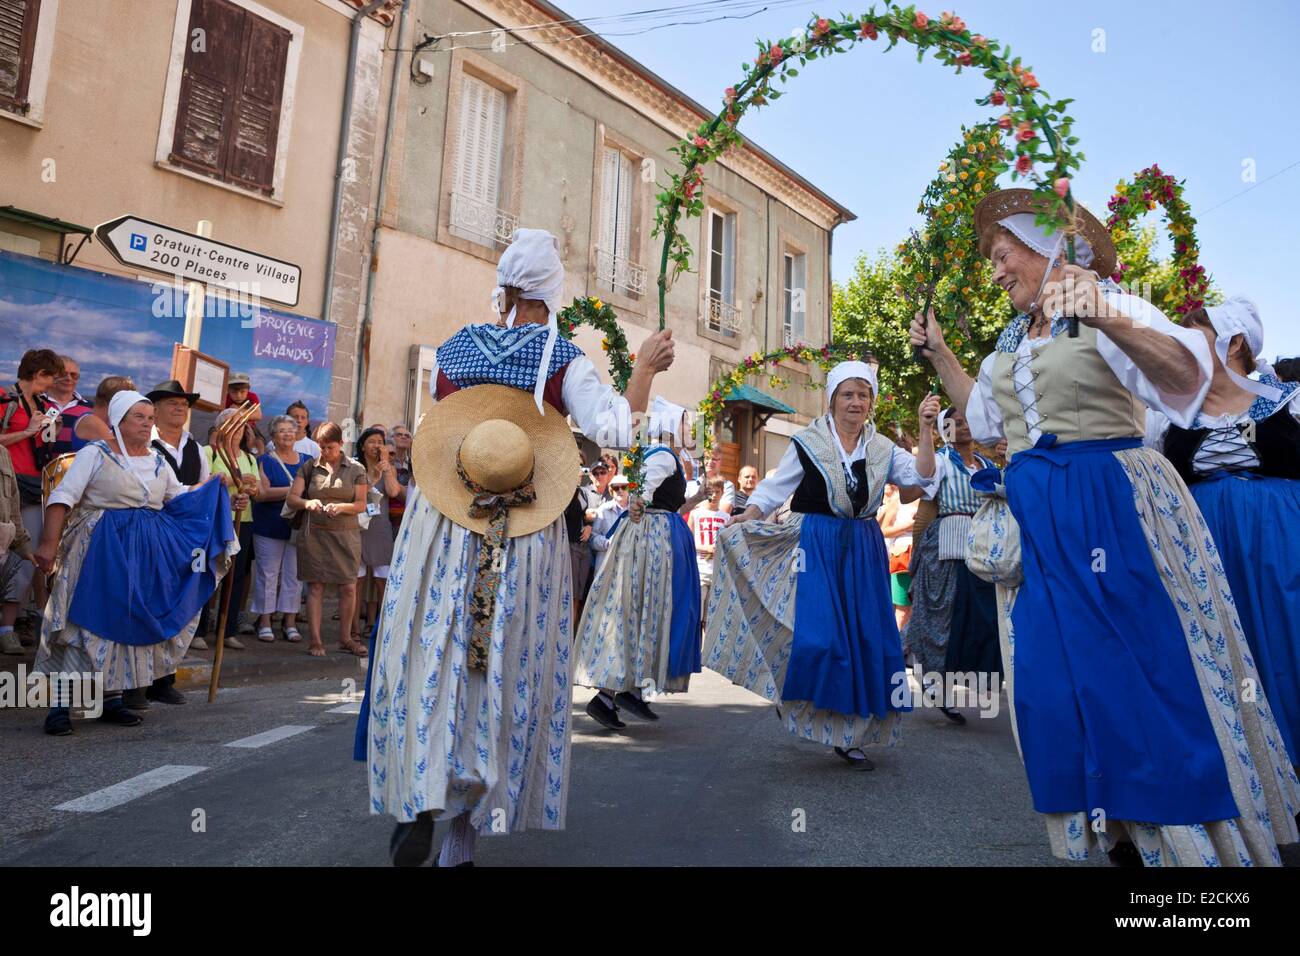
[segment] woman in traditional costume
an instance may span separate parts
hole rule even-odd
[[[938,502],[937,518],[927,525],[916,544],[911,563],[913,614],[903,633],[904,643],[916,657],[923,685],[927,677],[941,681],[946,674],[1001,674],[1001,658],[997,624],[996,597],[993,585],[974,576],[965,565],[966,547],[971,521],[980,503],[971,481],[974,474],[986,468],[997,468],[993,461],[976,452],[968,424],[961,410],[948,408],[938,417],[939,430],[946,443],[937,453],[938,488],[932,499]],[[955,709],[955,702],[947,698],[946,685],[941,712],[957,725],[965,724],[965,717]]]
[[[155,418],[152,403],[136,390],[124,390],[112,396],[107,417],[115,437],[83,446],[48,501],[36,565],[47,574],[57,568],[45,612],[34,672],[52,675],[54,702],[44,724],[47,734],[63,736],[72,732],[63,674],[101,674],[104,694],[102,721],[121,726],[136,726],[143,719],[123,706],[122,691],[151,685],[155,680],[173,674],[193,639],[202,610],[239,547],[233,531],[230,502],[220,481],[190,487],[181,484],[160,453],[149,446]]]
[[[1006,436],[1012,458],[1004,479],[1023,557],[1021,585],[999,590],[1007,669],[1014,672],[1014,721],[1035,808],[1046,815],[1052,850],[1059,858],[1082,859],[1098,844],[1125,865],[1278,865],[1278,844],[1296,841],[1297,785],[1266,697],[1242,694],[1242,687],[1258,683],[1217,553],[1195,502],[1169,461],[1143,445],[1143,401],[1183,426],[1190,425],[1213,376],[1205,336],[1172,324],[1153,306],[1093,273],[1109,276],[1115,268],[1115,250],[1106,229],[1085,210],[1078,210],[1074,235],[1077,265],[1062,264],[1065,232],[1050,235],[1034,221],[1039,202],[1030,190],[1012,189],[982,199],[975,216],[981,252],[993,262],[993,276],[1020,312],[972,380],[944,342],[934,315],[915,318],[910,339],[936,367],[955,406],[964,410],[974,438],[988,445]],[[1078,337],[1067,336],[1067,315],[1080,320]]]
[[[500,322],[467,325],[438,348],[432,388],[436,403],[416,433],[414,479],[395,547],[358,734],[357,757],[368,761],[371,812],[398,818],[389,851],[395,865],[423,865],[432,853],[435,819],[452,821],[436,865],[457,866],[471,862],[476,832],[511,833],[530,828],[563,829],[567,804],[570,742],[572,604],[571,565],[562,513],[580,479],[579,453],[563,417],[570,414],[584,433],[606,448],[627,445],[632,412],[645,410],[653,377],[673,361],[671,332],[654,333],[643,342],[624,399],[600,379],[578,347],[559,338],[556,321],[565,283],[555,236],[541,230],[520,229],[499,262],[494,303]]]
[[[862,361],[837,364],[827,377],[828,412],[793,437],[774,475],[759,483],[745,508],[718,537],[703,664],[739,685],[774,702],[790,734],[834,748],[836,754],[858,770],[874,769],[862,748],[872,745],[892,746],[897,742],[900,714],[909,708],[910,695],[891,598],[888,555],[876,516],[887,483],[930,490],[935,472],[932,425],[940,407],[931,395],[921,406],[922,434],[917,459],[875,430],[871,417],[877,392],[875,369]],[[791,516],[779,524],[762,521],[792,495]]]
[[[644,450],[642,488],[612,536],[608,555],[593,583],[577,632],[575,684],[600,689],[585,708],[589,716],[610,730],[626,727],[617,714],[622,707],[643,720],[659,720],[644,697],[687,691],[691,674],[701,670],[701,596],[693,537],[684,516],[708,495],[708,484],[702,484],[693,497],[687,497],[687,480],[676,448],[683,448],[690,430],[686,410],[659,397],[655,400],[649,423],[649,437],[664,440]]]
[[[1191,427],[1173,425],[1155,412],[1147,418],[1149,432],[1190,488],[1216,543],[1244,632],[1292,765],[1300,764],[1296,746],[1300,745],[1300,563],[1290,548],[1300,516],[1300,385],[1280,381],[1267,363],[1259,359],[1264,331],[1253,301],[1235,297],[1221,305],[1192,311],[1184,324],[1204,334],[1214,352],[1213,380]]]

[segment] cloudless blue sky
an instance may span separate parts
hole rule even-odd
[[[1231,5],[1200,0],[1099,0],[1071,5],[1015,0],[942,0],[917,6],[935,18],[952,8],[972,30],[1010,45],[1054,99],[1074,97],[1069,109],[1085,158],[1074,193],[1102,218],[1115,183],[1154,162],[1186,183],[1185,197],[1197,219],[1202,263],[1227,294],[1247,294],[1257,301],[1266,327],[1265,356],[1300,354],[1300,310],[1288,285],[1300,275],[1300,164],[1300,140],[1299,4],[1285,0],[1249,0]],[[916,204],[938,162],[956,139],[961,125],[983,121],[996,110],[973,102],[988,91],[988,81],[976,71],[957,75],[934,60],[917,64],[914,47],[864,43],[848,54],[812,63],[787,85],[788,96],[743,118],[740,130],[857,214],[859,220],[836,229],[833,267],[836,280],[846,279],[859,252],[894,246],[917,219]],[[600,25],[596,31],[705,106],[717,109],[724,89],[742,79],[741,63],[754,56],[753,39],[788,36],[815,11],[835,17],[842,7],[810,3],[775,8],[747,19],[668,28],[635,36],[615,35],[637,25]],[[681,0],[557,0],[574,17],[603,16],[677,4]],[[1242,162],[1253,158],[1258,186],[1243,195]],[[1105,29],[1105,53],[1093,52],[1093,30]],[[842,8],[853,15],[868,10],[867,2]]]

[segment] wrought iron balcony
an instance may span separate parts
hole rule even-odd
[[[739,312],[736,307],[723,301],[711,292],[706,299],[706,326],[710,331],[728,336],[737,336],[740,330],[739,323]]]
[[[451,193],[450,229],[455,234],[486,245],[508,245],[518,225],[518,217],[460,192]]]
[[[596,248],[596,274],[598,283],[615,291],[639,297],[645,294],[647,273],[644,267],[625,258],[614,254],[604,249]]]

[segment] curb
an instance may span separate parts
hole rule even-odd
[[[329,654],[324,658],[312,658],[304,652],[301,657],[271,657],[261,656],[240,660],[235,656],[241,652],[228,650],[223,656],[221,675],[221,686],[228,686],[260,682],[279,682],[320,678],[355,678],[360,686],[364,686],[369,659],[340,654]],[[207,688],[210,682],[213,666],[212,661],[201,657],[188,656],[179,663],[176,674],[176,688],[181,689]]]

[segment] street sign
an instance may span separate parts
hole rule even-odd
[[[301,271],[299,266],[133,216],[124,216],[99,225],[95,229],[95,237],[124,265],[178,277],[183,280],[229,289],[248,296],[296,306],[300,297]]]

